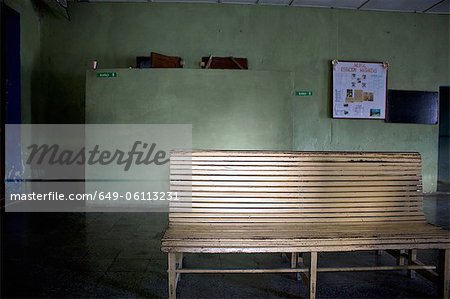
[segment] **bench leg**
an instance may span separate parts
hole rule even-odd
[[[183,253],[177,253],[176,256],[176,269],[182,269],[183,267]],[[178,273],[176,275],[176,284],[175,289],[178,283],[181,279],[181,275],[182,274]]]
[[[417,260],[417,250],[413,250],[408,250],[408,261],[409,265],[414,265]],[[416,276],[416,272],[413,270],[408,270],[407,273],[409,278],[415,278]]]
[[[397,266],[403,266],[407,265],[407,258],[405,257],[406,251],[407,250],[399,250],[399,254],[397,258]],[[402,272],[403,273],[404,273],[403,269]]]
[[[301,280],[307,289],[309,286],[309,278],[307,274],[303,272],[299,272],[298,274],[297,272],[297,280]],[[298,253],[297,260],[297,267],[306,268],[306,267],[304,263],[303,253]]]
[[[379,256],[381,256],[383,254],[383,250],[376,250],[376,254]]]
[[[175,299],[176,297],[176,287],[177,279],[175,269],[176,271],[176,254],[174,253],[168,253],[168,295],[169,299]]]
[[[303,254],[303,253],[299,253],[298,256],[298,262],[299,266],[301,263],[302,265],[304,261]]]
[[[299,254],[297,252],[293,252],[291,255],[291,268],[293,269],[297,268],[298,264],[298,258]],[[300,278],[299,273],[295,273],[296,279],[299,280]]]
[[[303,253],[299,253],[297,261],[297,265],[303,268],[305,268],[304,262]],[[297,280],[303,280],[305,282],[309,281],[307,276],[306,273],[301,272],[297,274]]]
[[[310,299],[314,299],[316,298],[317,278],[317,268],[318,256],[317,252],[311,252],[310,264],[309,275],[309,297]]]
[[[438,276],[439,282],[439,291],[441,298],[445,298],[447,299],[449,298],[449,294],[450,272],[450,249],[442,249],[440,250],[439,251],[439,266],[438,270],[439,278]]]
[[[176,256],[177,260],[176,261],[177,267],[178,269],[182,269],[183,267],[183,253],[177,253]]]
[[[399,254],[397,261],[398,266],[402,266],[406,265],[406,257],[405,259],[404,255],[406,252],[406,250],[401,250],[400,249]]]
[[[302,253],[292,253],[291,258],[291,268],[296,268],[303,265],[303,258]],[[300,281],[302,276],[301,275],[305,273],[296,273],[296,278],[299,282]]]
[[[291,268],[295,268],[297,267],[298,253],[294,252],[291,255]]]

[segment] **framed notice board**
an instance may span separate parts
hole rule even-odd
[[[373,119],[385,119],[386,110],[387,78],[388,64],[384,62],[340,61],[332,60],[332,86],[333,118]]]

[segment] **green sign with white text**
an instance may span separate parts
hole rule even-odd
[[[297,96],[312,96],[313,92],[312,94],[312,91],[296,91],[295,94]]]
[[[97,77],[102,78],[113,78],[118,77],[118,73],[116,72],[97,72]]]

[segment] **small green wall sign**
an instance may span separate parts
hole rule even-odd
[[[118,77],[118,73],[116,72],[97,72],[97,77],[102,78],[111,78]]]
[[[312,91],[307,91],[303,90],[301,91],[296,91],[295,94],[297,96],[312,96],[313,92],[312,94]]]

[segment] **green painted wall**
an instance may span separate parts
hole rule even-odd
[[[436,190],[438,126],[418,125],[386,124],[382,121],[334,120],[330,119],[330,59],[340,59],[390,61],[389,88],[425,90],[438,90],[439,85],[449,84],[449,16],[403,13],[371,12],[331,9],[295,8],[268,6],[255,6],[139,3],[131,4],[107,4],[71,3],[69,9],[71,21],[46,15],[42,21],[42,35],[41,39],[43,82],[48,87],[46,101],[42,103],[42,118],[48,122],[84,122],[85,70],[90,60],[97,59],[101,68],[120,68],[134,66],[134,56],[147,55],[152,51],[182,56],[185,60],[187,68],[196,68],[200,57],[208,54],[242,56],[248,57],[250,68],[254,70],[287,71],[294,73],[294,89],[312,90],[314,95],[310,97],[296,97],[292,99],[292,119],[287,120],[292,126],[292,137],[293,150],[394,150],[421,151],[424,160],[423,177],[425,191]]]
[[[22,123],[31,123],[33,114],[32,110],[33,104],[39,101],[40,86],[39,79],[40,47],[41,49],[40,38],[40,21],[39,10],[32,0],[6,0],[5,4],[17,11],[20,15],[20,19],[21,35],[20,39],[21,47],[21,90],[22,112]]]
[[[192,124],[192,147],[197,148],[236,149],[269,149],[290,150],[292,146],[291,100],[292,88],[292,73],[284,72],[225,70],[163,69],[148,69],[144,70],[134,69],[113,69],[119,76],[114,78],[98,78],[96,71],[88,71],[86,75],[86,123],[129,124]]]

